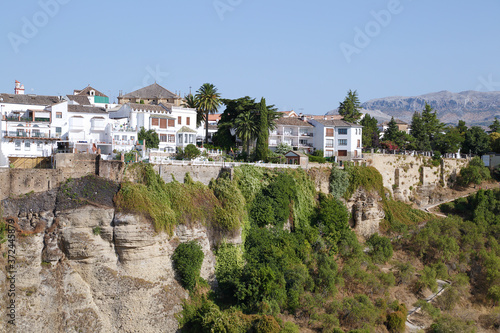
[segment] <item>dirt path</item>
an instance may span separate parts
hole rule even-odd
[[[417,325],[413,323],[412,322],[410,317],[421,310],[420,306],[412,309],[408,311],[407,319],[406,322],[406,326],[410,331],[411,332],[425,329],[425,327],[422,327]],[[448,281],[440,280],[436,280],[436,281],[438,285],[438,291],[430,296],[424,299],[427,303],[431,302],[436,298],[443,293],[446,288],[452,284]]]

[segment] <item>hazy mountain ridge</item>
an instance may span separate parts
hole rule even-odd
[[[409,123],[415,110],[421,112],[424,108],[426,101],[436,111],[440,120],[445,123],[451,123],[456,124],[460,120],[465,120],[468,125],[489,125],[494,119],[496,115],[500,116],[500,91],[489,92],[467,91],[458,93],[454,93],[447,91],[442,91],[423,95],[410,97],[396,96],[374,99],[368,101],[362,104],[363,109],[381,112],[388,115],[389,117],[393,116]]]

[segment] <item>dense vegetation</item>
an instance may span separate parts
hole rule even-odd
[[[480,191],[475,195],[442,206],[443,211],[454,216],[443,219],[437,219],[404,203],[392,201],[386,194],[380,174],[373,168],[354,166],[333,170],[330,178],[332,194],[317,194],[313,183],[303,170],[272,170],[250,166],[235,168],[233,180],[223,176],[205,186],[186,177],[184,184],[177,182],[166,184],[147,166],[141,166],[135,171],[140,184],[125,183],[115,199],[121,209],[139,212],[152,219],[158,229],[171,230],[178,223],[189,223],[198,220],[225,236],[242,229],[243,245],[233,245],[222,240],[215,246],[217,286],[211,289],[199,278],[200,255],[195,244],[183,245],[174,259],[180,280],[191,292],[178,316],[181,330],[187,332],[299,332],[305,328],[320,332],[371,332],[376,331],[403,332],[407,309],[420,304],[433,332],[460,331],[474,331],[474,327],[494,328],[500,325],[499,311],[486,308],[481,320],[461,317],[454,309],[469,305],[496,307],[500,301],[500,246],[497,240],[500,236],[500,192]],[[379,232],[361,243],[350,227],[351,214],[344,204],[360,188],[380,196],[379,202],[386,215]],[[436,303],[415,302],[437,288],[437,278],[453,282]],[[410,295],[411,303],[398,298],[401,294]],[[197,263],[187,270],[186,262]]]

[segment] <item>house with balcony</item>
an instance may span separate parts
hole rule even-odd
[[[336,162],[351,160],[357,160],[362,158],[362,126],[357,124],[347,122],[343,120],[339,120],[311,119],[310,122],[314,127],[315,142],[314,145],[315,149],[324,150],[324,157],[334,157]]]
[[[109,116],[112,124],[108,133],[112,137],[113,149],[120,151],[129,151],[137,139],[139,131],[143,128],[146,130],[154,130],[158,135],[160,142],[156,153],[170,154],[175,153],[177,147],[183,148],[191,143],[196,145],[196,112],[194,109],[172,106],[148,104],[127,103],[109,112]]]
[[[282,117],[276,120],[276,130],[270,131],[269,138],[269,148],[274,151],[278,145],[282,143],[289,145],[295,150],[302,150],[310,154],[314,149],[314,137],[315,130],[313,125],[306,121],[299,118],[291,117]]]
[[[37,157],[50,156],[57,147],[57,142],[61,140],[63,132],[64,124],[57,123],[56,118],[60,113],[63,116],[67,109],[67,103],[56,96],[25,95],[17,87],[18,82],[16,82],[16,94],[0,94],[0,165],[9,164],[8,159],[19,157]]]
[[[105,108],[99,107],[79,105],[67,105],[68,140],[77,152],[82,152],[95,153],[100,150],[102,154],[112,154],[112,144],[111,137],[108,135],[109,131],[108,127],[111,127],[110,123],[109,115]]]

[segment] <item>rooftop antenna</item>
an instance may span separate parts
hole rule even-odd
[[[193,87],[189,86],[189,95],[193,94],[191,92],[191,88]]]

